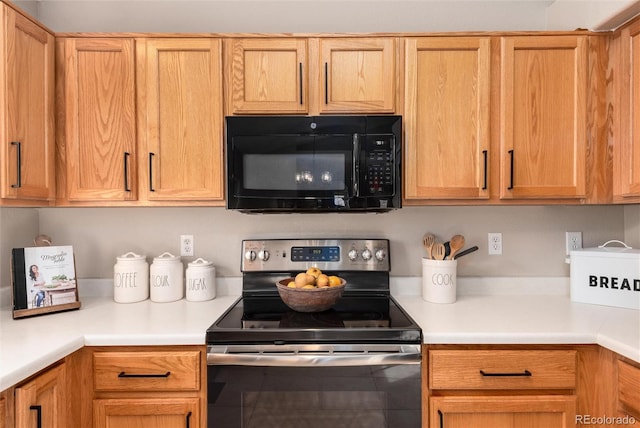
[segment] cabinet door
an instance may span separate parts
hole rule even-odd
[[[61,364],[49,370],[23,385],[15,388],[15,428],[31,428],[35,427],[50,428],[68,428],[65,411],[66,401],[66,393],[64,389],[65,379],[65,365]]]
[[[490,39],[469,37],[453,38],[411,38],[406,41],[405,145],[406,151],[405,199],[481,199],[489,197],[488,182],[490,78]]]
[[[524,36],[520,37],[507,37],[502,39],[501,112],[501,181],[500,198],[580,198],[585,196],[587,70],[587,36]]]
[[[523,428],[566,428],[575,426],[575,396],[458,396],[454,397],[430,397],[430,427],[455,428]]]
[[[65,151],[67,199],[73,201],[126,200],[136,199],[136,161],[135,75],[134,39],[66,39],[64,44],[65,114]]]
[[[53,200],[55,195],[54,106],[54,36],[26,18],[2,4],[4,41],[0,58],[6,75],[0,77],[5,85],[3,104],[3,151],[1,197],[26,200]]]
[[[199,426],[200,417],[199,410],[199,400],[195,398],[163,398],[161,399],[101,399],[93,401],[94,428],[160,428],[195,427]]]
[[[233,114],[278,113],[308,113],[308,77],[307,43],[306,39],[287,38],[285,39],[232,39],[229,60],[231,65],[230,74],[231,75],[229,92],[231,96],[229,111]]]
[[[625,198],[636,197],[640,196],[640,109],[634,107],[640,104],[640,21],[623,29],[620,36],[621,44],[621,85],[620,102],[621,106],[620,119],[620,134],[614,145],[614,196]]]
[[[223,134],[221,44],[220,39],[152,39],[140,42],[146,44],[146,57],[141,65],[141,77],[146,80],[140,104],[143,111],[142,126],[146,141],[146,158],[141,160],[141,170],[145,172],[146,198],[151,201],[160,200],[199,200],[206,201],[223,199]]]
[[[395,57],[395,38],[356,38],[354,39],[320,39],[320,70],[318,70],[318,97],[320,101],[320,113],[393,113],[395,109],[395,80],[396,76]]]

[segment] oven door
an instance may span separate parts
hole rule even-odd
[[[358,135],[338,134],[340,135],[281,135],[259,136],[237,136],[230,139],[228,149],[228,208],[237,209],[245,209],[301,207],[306,201],[311,207],[339,205],[353,196],[356,191],[354,177],[358,176],[356,168],[354,153],[358,154]]]
[[[210,347],[208,354],[208,427],[243,428],[276,428],[295,427],[324,428],[358,427],[377,428],[419,428],[421,424],[421,384],[420,345],[398,346],[377,345],[373,347],[348,345],[330,346],[328,350],[316,345],[291,348],[286,345],[274,345],[270,347],[248,346],[234,347]]]

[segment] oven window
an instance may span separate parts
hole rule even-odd
[[[353,137],[349,135],[274,135],[272,136],[239,136],[233,138],[229,155],[230,159],[231,195],[237,198],[290,198],[294,199],[315,198],[325,198],[333,200],[335,195],[349,197],[353,171]]]
[[[345,153],[296,153],[294,154],[244,154],[243,159],[243,180],[244,188],[250,190],[275,190],[298,191],[342,191],[345,187]]]
[[[298,427],[321,428],[363,427],[370,428],[420,428],[421,421],[420,365],[339,367],[255,367],[209,365],[208,370],[208,427],[243,428],[277,428]]]

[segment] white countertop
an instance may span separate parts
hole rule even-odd
[[[420,296],[419,278],[392,278],[392,292],[395,298],[423,329],[424,343],[472,344],[599,344],[640,363],[640,311],[579,303],[570,300],[562,279],[550,280],[551,286],[535,289],[507,286],[518,279],[501,279],[491,290],[487,289],[485,280],[459,278],[459,291],[456,304],[437,304],[426,302]],[[204,345],[206,330],[239,296],[237,285],[223,287],[226,294],[205,302],[189,302],[185,300],[169,303],[155,303],[148,300],[131,304],[116,304],[109,295],[81,295],[82,307],[78,310],[23,319],[13,320],[10,309],[5,304],[0,307],[0,391],[6,389],[85,345]]]

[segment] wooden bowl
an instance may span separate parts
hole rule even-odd
[[[341,285],[330,287],[308,289],[292,288],[287,286],[288,283],[294,280],[294,278],[287,278],[281,280],[276,283],[280,297],[287,306],[297,312],[321,312],[330,309],[341,297],[345,289],[346,281],[341,278]]]

